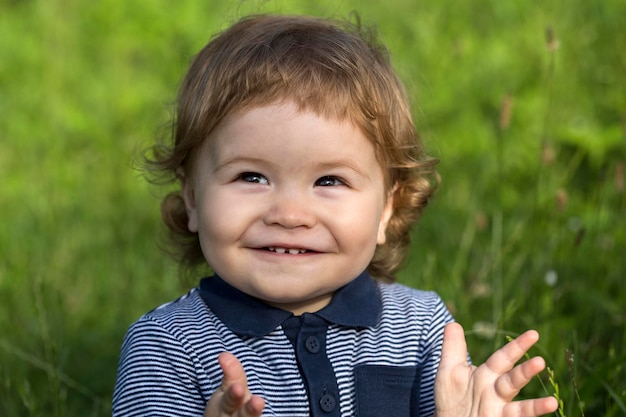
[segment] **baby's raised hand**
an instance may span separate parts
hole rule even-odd
[[[224,373],[221,386],[211,397],[208,402],[204,413],[204,417],[260,417],[265,405],[263,398],[255,395],[252,395],[248,388],[246,374],[241,364],[235,356],[227,352],[223,352],[218,356],[218,361]]]
[[[553,412],[559,407],[555,397],[548,397],[512,402],[514,398],[531,379],[545,368],[545,361],[539,356],[514,366],[538,340],[539,336],[537,332],[532,330],[526,332],[491,355],[485,363],[478,367],[469,365],[467,361],[467,349],[463,329],[458,323],[450,323],[445,327],[441,360],[435,382],[436,417],[534,417]]]

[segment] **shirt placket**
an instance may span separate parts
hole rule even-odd
[[[335,374],[326,352],[326,343],[327,323],[322,319],[312,314],[303,314],[301,325],[296,342],[296,354],[305,383],[307,387],[312,417],[320,417],[340,416],[339,397],[338,385]]]

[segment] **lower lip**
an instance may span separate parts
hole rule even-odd
[[[279,257],[295,258],[308,257],[314,255],[319,255],[321,252],[307,251],[302,253],[292,254],[288,252],[283,253],[272,251],[265,249],[255,249],[255,253],[262,255],[274,257],[278,256]]]

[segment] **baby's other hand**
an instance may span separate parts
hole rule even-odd
[[[224,373],[221,386],[211,397],[208,402],[204,413],[204,417],[260,417],[264,408],[265,403],[262,397],[251,394],[248,388],[246,374],[241,364],[235,356],[227,352],[223,352],[218,356],[218,361]]]
[[[469,365],[467,361],[467,349],[463,329],[458,323],[450,323],[445,327],[442,351],[442,355],[435,382],[436,417],[535,417],[556,411],[559,402],[553,397],[547,397],[512,402],[514,398],[527,383],[545,368],[545,362],[540,356],[530,359],[516,366],[515,365],[539,339],[538,333],[533,330],[528,331],[495,352],[479,367]]]

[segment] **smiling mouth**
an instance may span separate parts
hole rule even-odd
[[[311,251],[304,249],[291,248],[277,247],[265,247],[263,249],[280,254],[290,254],[292,255],[303,254]]]

